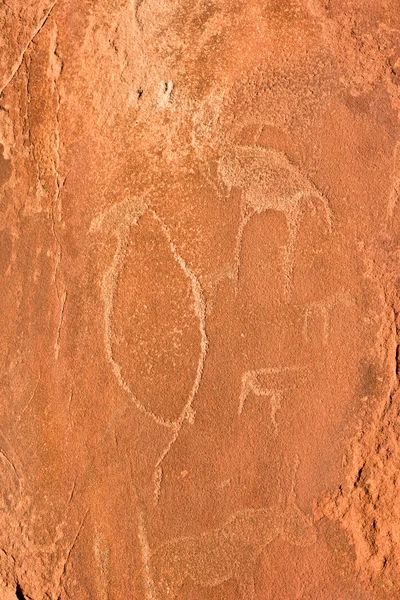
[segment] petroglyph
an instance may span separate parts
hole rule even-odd
[[[225,266],[215,273],[208,275],[206,275],[201,278],[201,282],[206,296],[206,310],[207,314],[211,314],[214,308],[218,292],[219,287],[222,281],[227,279],[230,280],[235,280],[236,271],[234,262]]]
[[[94,539],[94,554],[99,573],[100,589],[99,600],[108,600],[109,596],[108,591],[108,586],[110,555],[110,551],[105,538],[101,532],[96,532]]]
[[[307,343],[311,341],[310,329],[311,323],[314,317],[322,319],[322,345],[327,346],[329,341],[329,337],[331,329],[332,310],[336,307],[341,305],[345,307],[351,306],[352,300],[349,293],[345,291],[341,291],[322,300],[308,303],[304,311],[303,337]]]
[[[200,386],[208,347],[208,341],[206,331],[206,305],[199,279],[193,273],[179,253],[163,220],[139,198],[131,199],[129,198],[93,220],[91,228],[92,233],[101,230],[117,237],[118,243],[112,264],[104,275],[102,288],[104,305],[105,323],[105,347],[107,358],[120,385],[129,395],[137,408],[157,423],[172,430],[172,438],[161,454],[155,466],[153,477],[155,503],[159,500],[162,478],[162,463],[176,441],[185,422],[192,424],[194,420],[193,402]],[[193,297],[193,309],[199,321],[200,335],[200,353],[194,382],[186,402],[180,414],[176,420],[167,419],[150,411],[136,396],[122,375],[121,365],[114,359],[112,346],[114,337],[112,323],[114,308],[114,299],[121,273],[125,262],[131,229],[147,211],[158,223],[163,234],[167,240],[173,257],[190,281]]]
[[[153,577],[153,572],[151,560],[151,552],[148,540],[145,512],[139,501],[137,504],[138,518],[138,534],[142,557],[146,600],[156,600],[157,596],[156,595]]]
[[[213,587],[234,579],[239,587],[243,600],[255,598],[254,571],[259,556],[274,539],[282,538],[297,546],[308,546],[316,543],[316,533],[311,521],[296,505],[291,494],[286,503],[273,508],[247,509],[237,513],[220,527],[197,536],[174,539],[166,542],[151,553],[151,559],[155,596],[148,596],[157,600],[175,599],[185,581],[190,579],[197,585],[204,587]]]
[[[279,211],[284,213],[288,229],[288,239],[285,251],[283,269],[285,281],[285,294],[286,300],[290,299],[292,292],[295,255],[302,213],[301,206],[302,202],[308,198],[317,200],[321,205],[324,212],[328,230],[332,231],[333,218],[328,199],[297,166],[290,162],[284,153],[275,149],[252,146],[234,146],[225,151],[220,159],[218,169],[220,178],[229,190],[237,186],[242,193],[241,217],[238,232],[234,260],[236,267],[236,281],[239,277],[240,263],[244,232],[247,225],[253,216],[271,210]]]
[[[1,43],[0,112],[0,238],[2,398],[0,442],[0,530],[0,599],[106,600],[400,600],[400,308],[391,301],[400,288],[400,14],[396,0],[249,0],[125,0],[121,1],[7,0],[0,1]],[[291,471],[297,455],[302,460],[294,483]]]
[[[200,334],[201,338],[200,349],[200,353],[196,375],[192,389],[187,402],[180,416],[175,423],[179,426],[182,418],[189,421],[193,419],[192,404],[199,388],[202,376],[208,348],[208,342],[206,330],[206,305],[200,281],[189,267],[178,251],[165,224],[155,212],[154,210],[150,210],[150,212],[158,222],[170,246],[173,255],[176,261],[184,272],[191,283],[194,303],[194,311],[199,321]]]
[[[147,207],[140,198],[128,199],[113,207],[107,212],[95,218],[91,225],[91,232],[102,231],[117,237],[117,248],[111,265],[105,273],[103,278],[102,291],[104,306],[104,342],[106,355],[113,372],[121,387],[127,392],[137,408],[148,415],[158,423],[167,426],[172,426],[162,418],[150,412],[136,397],[123,377],[120,365],[115,361],[112,348],[113,338],[113,327],[112,322],[114,306],[114,298],[126,256],[131,228],[146,211]]]
[[[242,375],[241,388],[239,399],[238,416],[242,415],[245,405],[246,400],[251,393],[257,396],[262,396],[269,397],[271,410],[271,419],[275,432],[278,433],[277,413],[281,407],[284,394],[284,375],[289,372],[304,371],[304,367],[287,366],[281,367],[272,367],[248,371]]]

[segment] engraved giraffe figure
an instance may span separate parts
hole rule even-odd
[[[328,200],[325,196],[299,168],[289,160],[285,153],[272,148],[266,148],[254,146],[234,146],[227,149],[220,159],[218,168],[219,176],[230,191],[234,187],[239,187],[242,192],[241,218],[237,238],[234,258],[237,282],[239,276],[240,260],[244,232],[247,225],[253,216],[271,210],[283,212],[286,219],[288,230],[288,240],[286,245],[284,258],[285,296],[286,300],[290,299],[293,287],[293,277],[295,254],[301,218],[301,205],[303,200],[307,198],[313,198],[320,202],[324,211],[329,232],[332,232],[332,215]]]

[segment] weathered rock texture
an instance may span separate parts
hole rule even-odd
[[[0,5],[0,328],[1,396],[0,435],[0,600],[398,600],[400,596],[400,59],[400,5],[395,0],[5,0]]]

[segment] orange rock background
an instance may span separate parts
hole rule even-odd
[[[1,321],[0,510],[0,598],[34,600],[395,600],[400,597],[399,259],[400,191],[400,11],[396,0],[79,0],[8,0],[0,5],[0,317]]]

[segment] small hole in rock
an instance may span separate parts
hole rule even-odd
[[[137,96],[139,100],[141,98],[143,94],[143,90],[142,89],[138,89],[137,92]]]
[[[26,600],[25,596],[22,590],[20,585],[17,582],[16,591],[16,598],[19,600]]]

